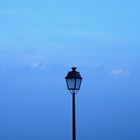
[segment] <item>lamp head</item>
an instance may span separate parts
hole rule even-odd
[[[82,79],[81,75],[80,74],[78,71],[76,71],[77,68],[76,67],[72,67],[72,71],[68,72],[67,76],[65,77],[67,85],[68,91],[69,89],[71,93],[75,93],[79,90],[80,90]]]

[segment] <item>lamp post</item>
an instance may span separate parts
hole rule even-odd
[[[82,78],[79,72],[76,71],[76,67],[72,67],[72,71],[68,72],[67,76],[65,77],[68,90],[71,92],[72,96],[72,140],[76,140],[76,118],[75,103],[75,95],[78,91],[79,89],[80,91],[81,81],[82,83]]]

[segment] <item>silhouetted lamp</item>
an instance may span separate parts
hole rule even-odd
[[[72,71],[68,72],[67,76],[66,77],[65,76],[67,85],[68,91],[69,89],[71,93],[76,93],[79,89],[80,91],[81,81],[82,83],[82,78],[79,72],[76,71],[76,67],[74,67],[73,66]]]
[[[79,72],[76,71],[76,67],[74,67],[73,66],[72,71],[68,72],[67,76],[64,78],[66,78],[66,82],[68,90],[70,90],[70,91],[72,94],[72,140],[76,140],[76,120],[75,113],[76,115],[75,106],[75,95],[77,92],[78,91],[79,91],[81,86],[82,78]]]

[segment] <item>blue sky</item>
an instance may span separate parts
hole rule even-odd
[[[62,0],[58,2],[59,1],[26,1],[21,2],[17,1],[5,1],[1,2],[0,9],[0,13],[1,19],[0,28],[1,32],[0,35],[1,39],[0,41],[1,57],[1,61],[11,61],[16,62],[18,57],[18,63],[32,63],[33,60],[38,61],[47,61],[47,63],[59,62],[64,64],[68,63],[83,64],[85,65],[93,62],[96,65],[104,65],[105,63],[112,64],[111,60],[115,63],[123,63],[119,61],[123,61],[125,64],[125,59],[130,59],[134,61],[138,61],[136,59],[139,55],[139,36],[140,30],[139,26],[140,22],[139,13],[139,1],[117,1],[115,2],[110,0],[106,1],[71,1],[67,2]]]
[[[66,89],[64,78],[71,66],[76,66],[84,78],[80,94],[76,96],[77,102],[77,128],[78,138],[82,140],[86,139],[91,140],[133,140],[131,139],[139,140],[140,120],[139,122],[140,115],[139,111],[140,101],[139,103],[140,95],[139,81],[140,75],[139,71],[140,45],[139,37],[140,31],[140,11],[139,7],[140,3],[138,0],[119,0],[115,1],[111,0],[88,0],[84,1],[80,0],[74,1],[54,0],[48,1],[42,0],[38,1],[26,0],[22,1],[14,0],[5,0],[0,3],[0,83],[1,87],[0,96],[0,109],[1,113],[0,122],[0,139],[5,140],[43,140],[48,139],[53,140],[57,139],[66,140],[71,140],[71,96]]]

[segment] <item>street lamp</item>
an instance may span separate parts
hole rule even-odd
[[[67,76],[65,77],[68,90],[71,92],[72,96],[72,140],[76,140],[76,121],[75,112],[76,114],[75,107],[75,95],[78,91],[79,90],[80,90],[82,79],[82,78],[79,72],[76,71],[76,67],[74,67],[73,66],[72,71],[68,72]]]

